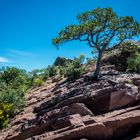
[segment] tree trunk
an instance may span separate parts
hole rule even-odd
[[[98,58],[96,64],[96,68],[94,74],[94,79],[98,79],[99,77],[101,64],[102,52],[103,51],[99,51],[98,54]]]

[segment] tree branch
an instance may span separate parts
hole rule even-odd
[[[124,40],[121,40],[121,41],[112,47],[104,50],[105,52],[115,50],[113,49],[118,49],[120,45],[121,45]]]
[[[91,43],[90,39],[89,38],[89,34],[85,39],[81,39],[81,37],[74,38],[77,40],[82,41],[87,41],[90,47],[93,48],[94,47]]]

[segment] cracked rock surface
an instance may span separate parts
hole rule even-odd
[[[89,80],[87,74],[83,74],[80,78],[74,81],[68,82],[67,80],[63,80],[55,82],[46,83],[44,86],[31,90],[27,96],[27,103],[24,109],[12,120],[7,128],[0,132],[0,140],[94,140],[132,140],[130,139],[136,140],[140,139],[140,75],[134,74],[128,74],[120,73],[116,71],[111,73],[106,71],[101,80],[95,81]]]

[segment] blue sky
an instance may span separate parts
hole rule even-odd
[[[48,65],[53,63],[56,57],[61,56],[68,58],[78,57],[80,54],[84,54],[88,57],[92,57],[91,53],[91,49],[85,44],[80,42],[75,41],[62,45],[58,51],[52,44],[52,38],[56,37],[58,32],[68,24],[72,24],[77,22],[76,17],[79,13],[99,7],[111,7],[121,16],[129,15],[134,16],[135,19],[140,22],[140,11],[139,7],[140,3],[140,0],[0,0],[0,67],[5,66],[14,66],[28,70],[39,68],[43,68]]]

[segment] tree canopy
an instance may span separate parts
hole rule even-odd
[[[96,66],[95,76],[99,76],[101,58],[104,51],[106,51],[110,50],[112,46],[117,47],[124,41],[128,39],[132,39],[135,36],[139,35],[140,31],[140,25],[133,17],[129,16],[120,17],[111,9],[113,8],[97,8],[97,9],[85,12],[77,16],[78,22],[78,24],[70,25],[67,26],[59,32],[58,37],[57,37],[53,39],[53,44],[57,46],[58,46],[66,42],[76,40],[87,42],[90,47],[97,50],[98,52],[98,58]]]

